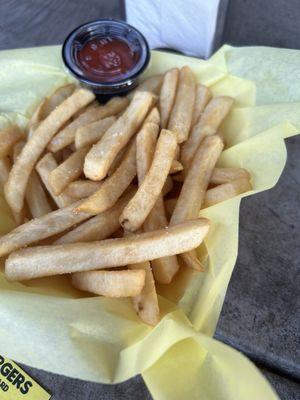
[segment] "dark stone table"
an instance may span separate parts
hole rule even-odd
[[[299,293],[300,281],[299,263],[300,199],[299,181],[300,177],[300,137],[287,139],[288,160],[285,170],[277,186],[271,190],[244,199],[241,205],[239,255],[229,286],[221,316],[217,327],[216,338],[242,351],[258,365],[262,372],[273,385],[282,400],[300,400],[300,384],[299,323],[300,301]],[[89,20],[107,17],[124,18],[124,4],[118,0],[88,0],[84,2],[80,0],[65,1],[55,0],[29,0],[22,2],[18,0],[0,1],[0,50],[13,48],[61,43],[68,32],[78,25]],[[300,5],[298,0],[275,0],[271,2],[232,0],[224,0],[219,15],[218,37],[216,41],[217,46],[224,42],[240,45],[256,44],[300,48]],[[136,399],[150,399],[151,397],[141,378],[137,377],[118,385],[101,385],[68,378],[24,366],[26,371],[53,394],[53,400]]]

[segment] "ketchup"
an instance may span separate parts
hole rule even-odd
[[[140,54],[129,47],[129,45],[124,41],[118,38],[108,37],[94,37],[82,45],[77,54],[77,62],[80,67],[90,79],[100,82],[109,82],[118,81],[124,78],[137,63],[139,60]]]

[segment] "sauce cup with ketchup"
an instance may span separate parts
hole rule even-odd
[[[106,97],[116,94],[125,94],[137,86],[139,76],[148,65],[150,58],[150,54],[149,47],[145,38],[139,31],[122,21],[107,19],[100,19],[80,26],[71,32],[66,39],[63,45],[62,52],[63,61],[73,76],[74,76],[83,84],[93,90],[95,94]]]

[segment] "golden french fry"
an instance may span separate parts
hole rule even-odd
[[[173,188],[174,186],[172,178],[169,176],[168,176],[162,189],[162,193],[161,191],[162,196],[164,196],[170,192]]]
[[[150,112],[147,117],[146,117],[144,121],[144,125],[148,123],[154,123],[158,125],[160,124],[160,115],[158,110],[157,107],[154,107]]]
[[[66,207],[74,202],[73,198],[64,193],[57,196],[54,193],[49,182],[50,173],[58,167],[58,165],[54,157],[51,153],[46,153],[42,159],[38,162],[36,166],[36,170],[38,173],[44,185],[51,196],[59,208]]]
[[[229,199],[245,192],[252,190],[251,184],[248,178],[240,178],[227,183],[222,184],[214,188],[210,189],[206,192],[204,204],[203,203],[202,208],[206,208],[221,202]]]
[[[162,75],[155,75],[143,81],[133,92],[129,93],[127,97],[131,100],[137,91],[141,91],[150,92],[156,95],[158,95],[160,91],[162,83],[163,77]]]
[[[64,191],[64,194],[71,197],[75,199],[82,199],[90,196],[98,190],[102,184],[102,182],[99,182],[87,180],[76,180],[78,181],[71,182],[68,186]]]
[[[102,106],[93,107],[89,108],[63,129],[52,139],[48,146],[48,148],[51,152],[55,152],[65,147],[73,142],[75,138],[76,130],[81,127],[95,121],[114,115],[123,110],[128,104],[128,100],[124,97],[113,97],[108,103]]]
[[[79,203],[75,203],[67,207],[53,211],[38,218],[33,219],[8,233],[0,238],[0,255],[2,256],[10,253],[15,250],[33,243],[35,243],[41,240],[55,235],[62,232],[71,227],[91,217],[91,214],[82,212],[83,213],[74,213],[74,207]]]
[[[183,166],[178,160],[174,159],[171,166],[170,171],[169,173],[171,174],[175,174],[183,170]]]
[[[119,219],[121,213],[124,207],[135,192],[131,190],[120,198],[115,205],[111,208],[99,214],[78,226],[55,241],[54,244],[60,244],[80,242],[85,242],[105,239],[118,230],[120,226]]]
[[[76,211],[86,211],[94,214],[98,214],[112,207],[128,187],[132,181],[136,174],[136,145],[134,138],[121,163],[113,175],[107,178],[96,192],[82,202]]]
[[[93,146],[85,158],[84,171],[86,177],[92,180],[100,180],[105,177],[114,159],[119,152],[129,141],[136,132],[148,111],[152,101],[152,94],[148,92],[136,92],[131,102],[126,110],[106,132],[99,142]]]
[[[164,74],[159,100],[159,104],[161,119],[161,128],[167,128],[171,111],[175,100],[176,92],[177,85],[179,76],[179,68],[174,68],[169,70]]]
[[[177,272],[179,270],[179,266],[176,255],[171,255],[173,256],[164,257],[156,259],[151,261],[152,269],[154,276],[156,281],[163,284],[167,284],[171,282],[174,276]],[[159,197],[150,213],[145,221],[143,226],[145,231],[154,231],[166,227],[168,223],[165,212],[162,196]]]
[[[8,178],[11,167],[11,163],[9,158],[7,157],[3,157],[5,158],[0,159],[0,185],[3,186],[6,182]]]
[[[76,273],[72,275],[72,285],[79,289],[107,297],[131,297],[138,296],[141,292],[145,283],[146,271],[141,269],[139,270],[127,270],[105,271],[93,271]]]
[[[159,130],[159,126],[154,123],[147,123],[142,126],[136,137],[136,153],[137,173],[139,185],[141,184],[151,165],[156,144]]]
[[[196,86],[196,94],[194,107],[192,119],[192,126],[194,126],[199,121],[204,110],[210,100],[211,100],[212,96],[211,90],[207,87],[199,83]]]
[[[54,194],[57,196],[62,193],[65,188],[73,181],[81,176],[83,171],[83,165],[84,159],[89,149],[90,148],[86,147],[80,149],[75,152],[50,173],[49,178],[49,183]]]
[[[206,190],[209,183],[212,172],[224,146],[221,138],[216,135],[206,137],[198,149],[196,153],[183,185],[170,221],[170,225],[172,225],[198,217],[204,199]]]
[[[180,160],[184,167],[184,169],[186,172],[200,144],[206,136],[212,135],[216,133],[220,125],[231,109],[233,105],[233,98],[225,96],[221,96],[212,99],[208,104],[203,113],[199,121],[193,128],[189,137],[187,141],[183,146],[181,150],[181,160]]]
[[[34,169],[29,178],[27,187],[26,192],[26,201],[31,214],[33,218],[38,218],[42,216],[51,212],[52,210],[38,175]]]
[[[157,295],[154,281],[150,263],[148,260],[144,262],[130,265],[129,269],[133,271],[145,271],[145,282],[143,287],[140,293],[132,298],[133,305],[137,313],[142,321],[150,325],[155,326],[159,321],[159,308]]]
[[[180,259],[181,257],[182,259],[187,266],[199,272],[203,272],[204,271],[204,267],[197,257],[196,251],[195,250],[191,250],[193,251],[186,252],[179,255]]]
[[[194,105],[195,101],[195,78],[193,73],[188,66],[184,66],[180,71],[179,76],[178,87],[175,99],[174,105],[171,112],[168,124],[168,129],[174,131],[177,135],[179,144],[187,140],[189,133],[191,125]]]
[[[13,147],[15,143],[24,138],[24,134],[22,130],[16,125],[12,125],[7,128],[0,131],[0,159],[2,159],[8,155],[9,155],[10,151]]]
[[[50,96],[43,99],[38,106],[28,123],[29,138],[42,120],[43,120],[57,107],[73,93],[76,87],[76,84],[67,84],[60,87],[55,90]]]
[[[245,169],[241,168],[215,168],[213,171],[212,176],[211,174],[210,184],[216,185],[220,185],[237,179],[244,178],[250,180],[250,174]]]
[[[128,204],[124,209],[120,219],[121,224],[126,230],[134,231],[140,228],[150,212],[159,196],[167,178],[175,154],[177,143],[176,135],[171,131],[163,129],[160,134],[150,168],[148,172],[134,197],[130,200]]]
[[[87,146],[90,146],[98,142],[107,130],[116,120],[116,116],[112,116],[103,119],[92,122],[77,129],[75,135],[75,142],[76,150]]]
[[[209,220],[200,217],[199,219],[191,221],[157,231],[137,234],[127,238],[109,239],[98,242],[84,243],[30,247],[16,251],[10,255],[6,261],[5,268],[5,272],[6,278],[10,281],[23,280],[46,276],[109,268],[118,267],[185,252],[193,249],[199,246],[203,240],[209,229]],[[4,254],[8,252],[7,247],[4,253],[3,236],[0,240],[0,254]],[[47,230],[44,226],[43,231]]]
[[[62,103],[44,120],[40,124],[33,135],[27,142],[10,172],[8,180],[5,185],[5,197],[12,210],[19,212],[23,206],[27,183],[31,172],[42,153],[51,139],[63,124],[75,113],[94,99],[94,94],[88,90],[84,89],[79,89]]]

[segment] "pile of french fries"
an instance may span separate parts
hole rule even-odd
[[[78,289],[109,297],[131,297],[136,312],[146,324],[156,325],[160,317],[155,283],[169,285],[181,266],[203,272],[203,267],[195,252],[209,230],[209,220],[199,217],[200,210],[228,199],[251,189],[249,172],[240,168],[215,168],[225,143],[218,131],[233,105],[233,99],[225,96],[213,98],[209,88],[197,82],[189,66],[179,69],[175,68],[145,81],[128,97],[114,97],[104,105],[99,105],[91,91],[71,84],[61,87],[41,102],[32,116],[26,132],[14,125],[0,132],[0,182],[4,189],[4,195],[17,224],[15,229],[0,238],[0,257],[8,256],[5,262],[5,273],[8,281],[20,281],[60,274],[71,274],[72,284]]]

